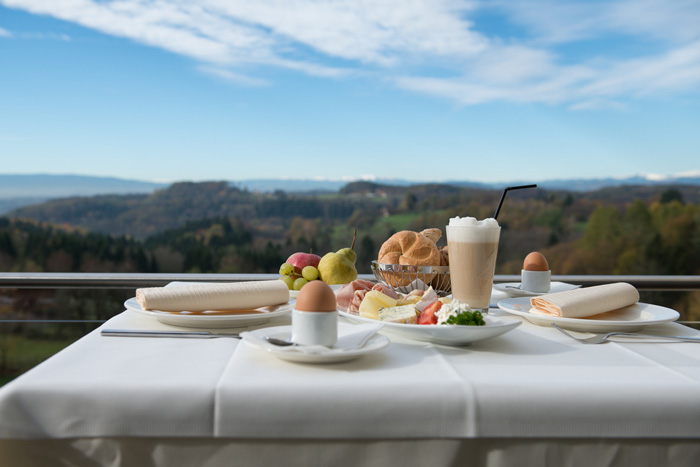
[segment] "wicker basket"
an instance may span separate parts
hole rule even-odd
[[[441,296],[445,296],[451,294],[451,288],[449,266],[415,266],[388,264],[379,263],[373,260],[371,267],[374,274],[378,281],[390,286],[398,292],[407,293],[415,289],[426,290],[432,286],[435,291]]]

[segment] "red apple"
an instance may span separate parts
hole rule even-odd
[[[285,261],[295,267],[295,273],[300,274],[302,269],[307,266],[312,266],[317,268],[321,258],[320,256],[310,253],[298,252],[293,254]]]

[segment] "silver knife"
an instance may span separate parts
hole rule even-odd
[[[238,333],[214,333],[206,331],[158,331],[136,330],[112,329],[104,329],[100,332],[102,336],[142,337],[173,337],[196,338],[219,338],[217,337],[241,338]]]

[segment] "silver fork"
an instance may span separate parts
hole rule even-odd
[[[700,343],[700,337],[673,336],[649,335],[645,334],[622,332],[614,332],[597,335],[587,338],[582,338],[576,337],[558,326],[554,323],[549,323],[555,328],[565,335],[575,340],[585,344],[599,344],[603,343],[611,337],[616,336],[661,340],[683,342],[695,342]]]

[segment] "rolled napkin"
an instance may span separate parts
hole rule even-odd
[[[276,351],[287,352],[294,352],[308,354],[337,354],[359,349],[365,346],[371,339],[383,326],[383,324],[370,324],[354,325],[343,323],[339,323],[338,328],[338,338],[336,344],[332,347],[328,347],[321,345],[309,345],[277,346],[266,341],[263,337],[256,335],[255,331],[251,332],[242,332],[240,335],[242,339],[256,347],[267,350],[272,349]]]
[[[622,282],[572,290],[530,298],[531,306],[530,313],[571,318],[581,318],[619,309],[637,303],[639,299],[639,294],[635,287],[627,283]]]
[[[190,311],[195,312],[211,310],[240,310],[251,309],[287,303],[289,299],[289,290],[286,284],[280,280],[212,284],[193,284],[174,287],[164,287],[142,288],[136,290],[136,299],[144,310],[174,311]]]

